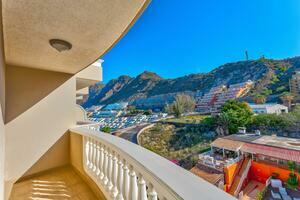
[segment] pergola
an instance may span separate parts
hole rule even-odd
[[[236,153],[237,157],[241,156],[240,155],[240,150],[241,148],[244,143],[239,141],[236,141],[228,139],[223,138],[219,138],[212,142],[211,145],[211,152],[213,153],[217,152],[221,150],[223,158],[224,157],[226,157],[226,152],[232,152]]]

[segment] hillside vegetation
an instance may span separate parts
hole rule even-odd
[[[139,139],[140,145],[170,160],[175,160],[179,164],[185,168],[188,169],[194,166],[194,161],[197,161],[198,157],[198,154],[209,149],[211,141],[215,138],[214,132],[207,131],[206,127],[196,126],[177,127],[177,126],[170,124],[166,124],[158,123],[153,127],[146,130],[140,135]]]
[[[211,88],[223,84],[228,85],[247,81],[248,79],[255,81],[255,86],[249,94],[261,93],[267,90],[269,98],[275,101],[278,100],[279,95],[288,90],[289,79],[296,70],[300,70],[300,57],[296,57],[280,60],[275,60],[263,58],[256,60],[242,61],[225,64],[208,73],[194,74],[173,79],[165,79],[152,72],[146,71],[136,77],[122,76],[112,80],[104,86],[99,87],[99,84],[90,88],[91,94],[84,106],[86,107],[97,104],[105,104],[126,101],[133,102],[138,99],[143,99],[161,95],[162,101],[165,94],[174,94],[189,91],[194,92],[198,91],[205,92],[209,91]]]

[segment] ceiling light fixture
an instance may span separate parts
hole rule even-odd
[[[72,44],[64,40],[58,39],[53,39],[49,40],[50,45],[58,51],[60,52],[70,50],[72,48]]]

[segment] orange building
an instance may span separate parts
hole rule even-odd
[[[224,190],[236,197],[241,194],[253,191],[259,192],[261,190],[266,187],[267,181],[271,176],[277,175],[277,178],[283,182],[287,181],[291,172],[288,167],[288,161],[293,161],[298,165],[300,165],[300,139],[282,137],[272,136],[262,136],[258,134],[236,134],[217,139],[211,143],[211,151],[202,156],[201,154],[199,163],[214,168],[222,168],[224,175]],[[298,182],[300,182],[300,174],[298,174]]]

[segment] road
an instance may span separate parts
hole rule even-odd
[[[137,135],[140,130],[149,125],[149,123],[145,124],[139,125],[134,126],[119,130],[115,131],[113,134],[127,140],[132,142],[136,144],[137,144]]]

